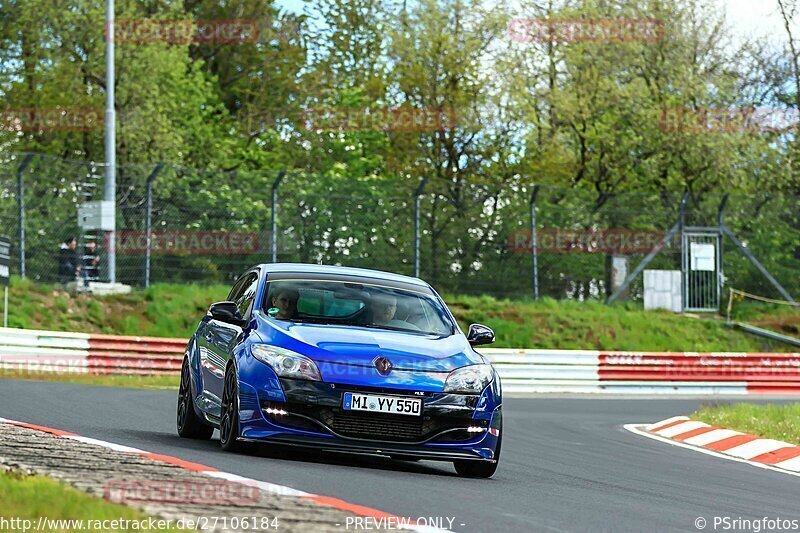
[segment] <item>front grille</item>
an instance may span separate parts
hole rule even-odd
[[[401,415],[381,415],[373,413],[338,413],[332,412],[330,427],[339,434],[350,437],[370,439],[412,442],[419,440],[422,435],[422,417],[405,417]]]
[[[452,414],[435,413],[434,409],[426,405],[422,416],[413,416],[355,411],[345,411],[338,406],[305,404],[300,402],[274,403],[262,400],[263,413],[267,419],[281,426],[308,431],[326,433],[330,431],[347,438],[404,443],[426,441],[446,430],[458,428],[465,430],[467,426],[484,424],[472,419],[471,413],[460,412]],[[439,442],[468,440],[476,436],[464,433],[448,432],[435,440]],[[268,407],[278,408],[288,411],[287,415],[276,415],[265,412]],[[331,401],[338,404],[341,400],[337,398]]]

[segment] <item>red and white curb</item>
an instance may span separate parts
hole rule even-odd
[[[623,427],[633,433],[681,447],[692,449],[713,456],[750,464],[754,466],[800,477],[800,447],[786,442],[764,438],[693,420],[685,416],[677,416],[648,425],[636,424],[628,424]]]
[[[448,532],[449,530],[418,524],[412,520],[368,507],[350,503],[336,498],[308,493],[289,487],[249,478],[226,472],[207,466],[183,460],[176,457],[154,453],[97,439],[82,436],[65,431],[8,419],[0,418],[0,423],[12,425],[50,434],[55,437],[68,439],[99,446],[119,452],[133,454],[174,465],[204,475],[257,488],[267,493],[307,499],[323,506],[351,513],[357,516],[370,518],[375,528],[403,529],[428,533]]]

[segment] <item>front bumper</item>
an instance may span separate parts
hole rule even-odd
[[[276,378],[260,389],[240,382],[240,423],[242,440],[265,441],[301,446],[310,446],[330,451],[409,457],[434,460],[474,460],[493,461],[502,423],[502,416],[498,389],[492,384],[480,395],[451,394],[404,389],[359,386]],[[342,409],[343,392],[358,392],[421,398],[423,402],[422,416],[413,416],[347,411]],[[276,384],[280,387],[280,395],[274,388]]]

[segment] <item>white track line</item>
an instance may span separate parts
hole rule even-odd
[[[81,442],[101,446],[115,451],[128,453],[143,454],[148,452],[139,449],[121,445],[92,438],[74,435],[67,435],[62,437]]]
[[[203,474],[208,476],[242,484],[256,487],[263,491],[271,494],[300,497],[311,496],[311,494],[285,486],[270,483],[249,478],[226,472],[216,471],[204,471]]]
[[[677,441],[655,434],[645,431],[649,424],[624,424],[623,428],[635,434],[670,444],[676,446],[692,450],[716,457],[729,460],[748,464],[760,468],[794,476],[800,477],[800,473],[771,465],[755,462],[699,447],[682,442]],[[789,461],[783,461],[784,465],[799,458],[796,458]]]

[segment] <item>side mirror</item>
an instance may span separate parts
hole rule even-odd
[[[244,325],[244,320],[241,316],[235,303],[231,301],[220,301],[212,304],[209,308],[208,314],[215,320],[240,326]]]
[[[474,346],[493,343],[495,340],[495,335],[492,329],[486,326],[479,324],[470,324],[468,332],[467,339],[470,344]]]

